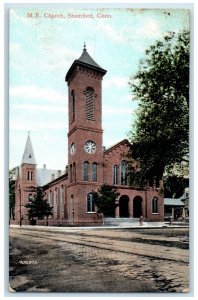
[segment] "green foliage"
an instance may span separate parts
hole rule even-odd
[[[49,215],[52,215],[52,208],[44,198],[45,197],[45,193],[43,193],[42,188],[37,187],[37,190],[35,195],[32,201],[25,205],[26,208],[29,208],[28,213],[29,219],[32,220],[35,218],[42,219],[45,217],[49,218]]]
[[[185,188],[189,186],[189,179],[183,177],[175,176],[168,176],[164,177],[164,197],[167,198],[178,198],[182,196],[184,192]]]
[[[160,41],[158,41],[146,51],[146,57],[140,63],[139,70],[135,76],[130,79],[130,85],[134,100],[138,100],[138,106],[135,123],[130,133],[130,138],[133,144],[133,150],[132,155],[139,163],[141,167],[141,176],[146,179],[156,176],[157,178],[161,179],[166,166],[172,165],[176,163],[181,163],[188,151],[189,129],[189,43],[189,32],[185,31],[178,34],[170,32]]]
[[[115,209],[118,204],[116,204],[116,200],[119,195],[120,194],[116,192],[116,189],[111,187],[111,186],[103,184],[98,190],[98,194],[97,192],[93,193],[94,199],[94,203],[97,207],[97,212],[99,213],[103,213],[105,217],[114,217],[115,215]]]
[[[14,214],[15,206],[15,180],[13,178],[13,173],[11,172],[9,172],[9,218],[13,220],[15,219],[15,212]]]

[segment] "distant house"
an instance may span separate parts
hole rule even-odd
[[[173,219],[176,220],[181,217],[185,219],[187,219],[189,216],[189,188],[187,188],[184,193],[181,197],[177,199],[171,198],[164,198],[164,219],[166,220],[170,218],[172,216]]]
[[[189,188],[186,188],[184,193],[180,199],[184,204],[183,214],[186,219],[189,218]]]

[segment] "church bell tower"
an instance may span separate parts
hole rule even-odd
[[[79,59],[75,60],[67,72],[65,79],[68,85],[68,109],[69,117],[68,148],[69,184],[67,190],[68,212],[68,218],[71,223],[80,222],[93,222],[95,210],[92,200],[92,192],[97,190],[103,183],[103,144],[102,137],[103,133],[102,128],[102,81],[103,77],[106,73],[106,70],[102,69],[91,57],[84,46],[83,52]]]
[[[15,214],[15,218],[18,222],[20,224],[26,219],[27,221],[28,217],[28,209],[24,206],[31,201],[35,193],[36,185],[36,162],[32,144],[29,132],[28,135],[23,155],[21,165],[19,169],[19,172],[16,187],[16,197]]]

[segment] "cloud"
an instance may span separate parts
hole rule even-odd
[[[98,25],[98,30],[103,33],[106,37],[117,43],[129,43],[142,50],[143,46],[139,45],[141,44],[142,37],[144,37],[144,40],[149,38],[159,38],[161,35],[161,30],[160,25],[157,21],[150,17],[146,17],[142,18],[142,16],[138,21],[137,19],[135,25],[135,29],[134,31],[134,26],[124,26],[119,28],[119,30],[111,25],[109,24],[102,24]]]
[[[139,37],[143,36],[147,38],[153,37],[156,38],[160,36],[161,36],[161,32],[159,24],[158,25],[157,21],[156,21],[149,17],[145,18],[143,23],[142,26],[140,26],[137,32],[137,34]]]
[[[27,130],[34,131],[39,131],[42,129],[50,129],[59,130],[64,129],[62,130],[67,130],[67,127],[66,122],[36,122],[38,123],[31,121],[27,122],[26,120],[12,120],[10,123],[10,129],[14,130],[27,131]]]
[[[42,47],[42,51],[46,52],[45,53],[50,55],[50,57],[51,57],[55,56],[56,58],[59,57],[64,57],[69,61],[73,61],[73,60],[78,58],[80,55],[79,56],[79,51],[66,47],[58,46],[48,45],[44,44]]]
[[[113,77],[104,81],[103,86],[105,88],[110,88],[115,87],[120,88],[124,88],[128,86],[128,78],[126,77]]]
[[[22,111],[23,110],[34,111],[38,111],[38,112],[42,111],[47,112],[57,112],[67,114],[67,105],[53,106],[55,105],[48,106],[50,105],[44,105],[26,104],[12,104],[10,107],[10,109],[14,109]]]
[[[28,85],[26,86],[17,86],[13,87],[11,86],[9,90],[9,96],[12,97],[19,97],[35,99],[43,99],[54,103],[61,102],[65,102],[65,96],[64,96],[53,89],[45,88],[41,88],[35,85]]]
[[[133,26],[129,26],[122,29],[122,35],[126,37],[126,41],[129,46],[134,48],[133,49],[134,53],[137,55],[141,54],[142,55],[147,47],[153,42],[162,36],[162,32],[161,25],[158,21],[152,18],[147,16],[148,17],[142,17],[137,19],[134,28]]]
[[[124,36],[122,31],[121,30],[119,31],[114,28],[114,27],[109,24],[105,24],[103,23],[98,26],[98,31],[103,33],[107,37],[113,41],[118,43],[122,43],[126,41],[126,37]]]
[[[79,55],[79,51],[73,50],[69,48],[65,47],[43,44],[45,45],[41,45],[39,53],[40,56],[43,56],[43,58],[39,63],[39,68],[42,70],[52,71],[53,70],[62,69],[63,67],[67,70],[73,62],[74,60],[79,58],[80,54]]]
[[[120,93],[118,94],[114,89],[113,96],[111,94],[111,98],[107,99],[108,100],[103,101],[103,105],[106,106],[116,107],[117,111],[119,108],[119,107],[124,105],[125,107],[128,106],[134,105],[134,102],[132,102],[133,97],[134,96],[129,93]]]
[[[127,106],[123,106],[123,104],[119,103],[119,107],[117,103],[116,102],[116,107],[110,106],[106,106],[105,105],[103,114],[106,115],[120,115],[118,116],[125,115],[129,115],[129,112],[134,113],[134,112],[133,108],[131,108]]]

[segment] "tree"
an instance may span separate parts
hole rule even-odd
[[[185,188],[189,186],[189,180],[190,179],[179,176],[174,175],[170,176],[165,176],[164,179],[164,197],[167,198],[178,198],[182,196],[185,190]]]
[[[180,164],[185,158],[189,151],[188,145],[189,137],[189,43],[189,32],[184,31],[177,34],[173,32],[167,33],[162,40],[159,40],[146,51],[144,59],[140,61],[139,69],[136,75],[129,81],[134,100],[138,100],[138,107],[135,122],[130,133],[130,138],[133,144],[132,157],[138,161],[141,167],[141,174],[142,178],[146,179],[155,177],[161,179],[167,166],[173,166],[175,163]]]
[[[98,190],[98,194],[97,192],[93,193],[94,199],[94,203],[97,207],[97,212],[100,213],[104,213],[102,214],[106,217],[114,217],[115,215],[115,209],[118,205],[117,203],[116,205],[116,200],[119,195],[120,194],[116,192],[116,189],[111,187],[111,186],[103,184]]]
[[[15,211],[14,213],[15,207],[15,182],[14,175],[12,171],[10,171],[9,174],[9,218],[13,220],[15,219]]]
[[[36,193],[32,201],[25,205],[25,207],[29,209],[28,212],[29,219],[32,220],[35,218],[42,219],[45,217],[49,218],[49,215],[52,215],[52,207],[50,207],[49,203],[44,199],[45,195],[45,193],[43,193],[42,188],[37,187]]]

